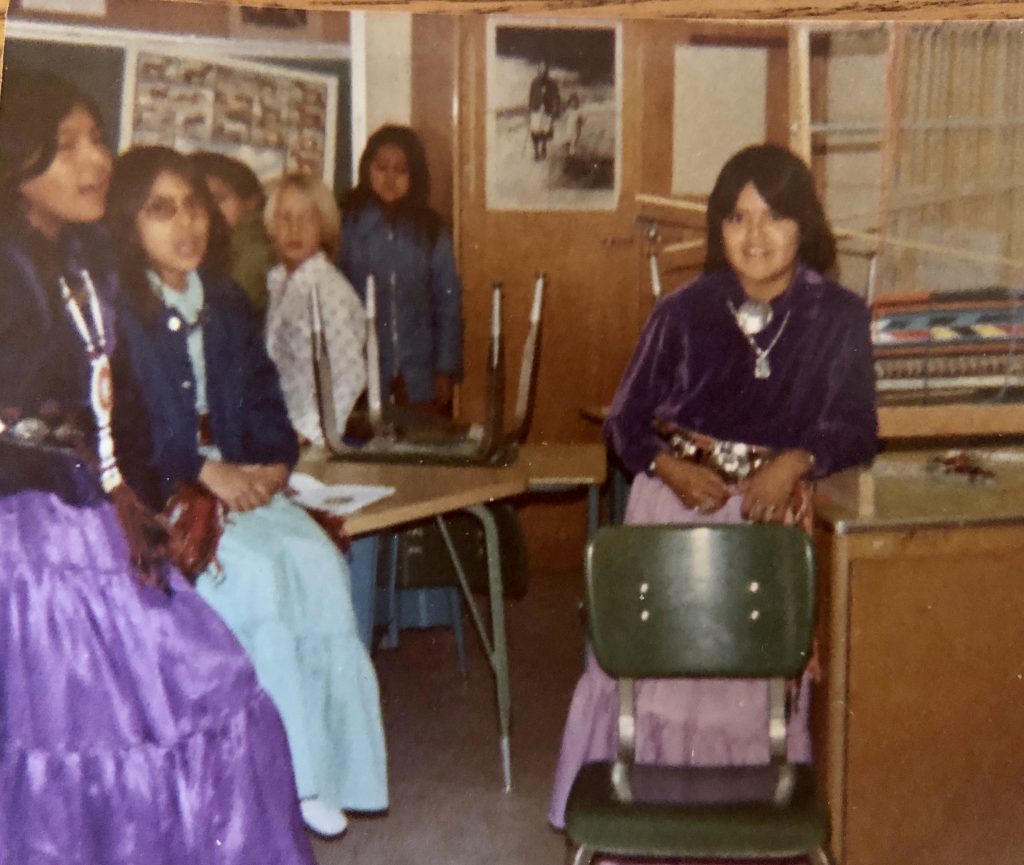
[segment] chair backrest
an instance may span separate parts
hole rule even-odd
[[[668,677],[790,677],[799,673],[809,657],[815,611],[815,573],[813,551],[806,533],[795,527],[772,524],[734,524],[706,526],[614,526],[601,528],[587,548],[587,599],[590,635],[597,662],[612,676],[623,678]]]

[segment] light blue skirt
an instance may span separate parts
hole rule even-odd
[[[348,567],[345,559],[317,524],[300,508],[280,494],[267,505],[250,512],[230,514],[217,553],[223,573],[219,579],[212,568],[198,578],[196,588],[203,599],[221,616],[251,658],[259,681],[275,703],[285,724],[300,798],[317,796],[342,810],[378,811],[388,807],[385,748],[376,675],[366,649],[359,637],[353,610]]]

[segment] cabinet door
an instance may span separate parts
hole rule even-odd
[[[1020,739],[1024,721],[1024,582],[1021,578],[1021,530],[1017,528],[921,532],[901,537],[894,559],[855,560],[851,566],[847,732],[845,865],[963,865],[969,863],[1008,865],[1019,860],[1024,842],[1024,752]]]

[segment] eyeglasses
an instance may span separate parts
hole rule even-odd
[[[187,217],[194,218],[198,216],[208,216],[206,209],[196,195],[189,195],[182,200],[178,201],[168,196],[157,196],[147,201],[143,206],[141,211],[142,215],[157,221],[168,221],[177,217],[180,212],[184,212]]]

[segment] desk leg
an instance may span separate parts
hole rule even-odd
[[[599,526],[600,516],[600,486],[591,483],[588,487],[588,508],[587,531],[587,541],[592,540]]]
[[[470,588],[463,568],[442,516],[436,518],[463,591],[471,614],[495,676],[500,730],[500,752],[505,793],[511,792],[510,719],[511,707],[504,611],[503,587],[498,536],[496,523],[492,514],[485,506],[470,506],[463,510],[479,519],[483,526],[487,556],[491,623],[490,635]]]
[[[399,642],[399,620],[396,582],[397,578],[398,556],[400,539],[397,532],[388,532],[381,537],[387,564],[387,581],[384,602],[384,629],[379,644],[380,649],[397,649]]]

